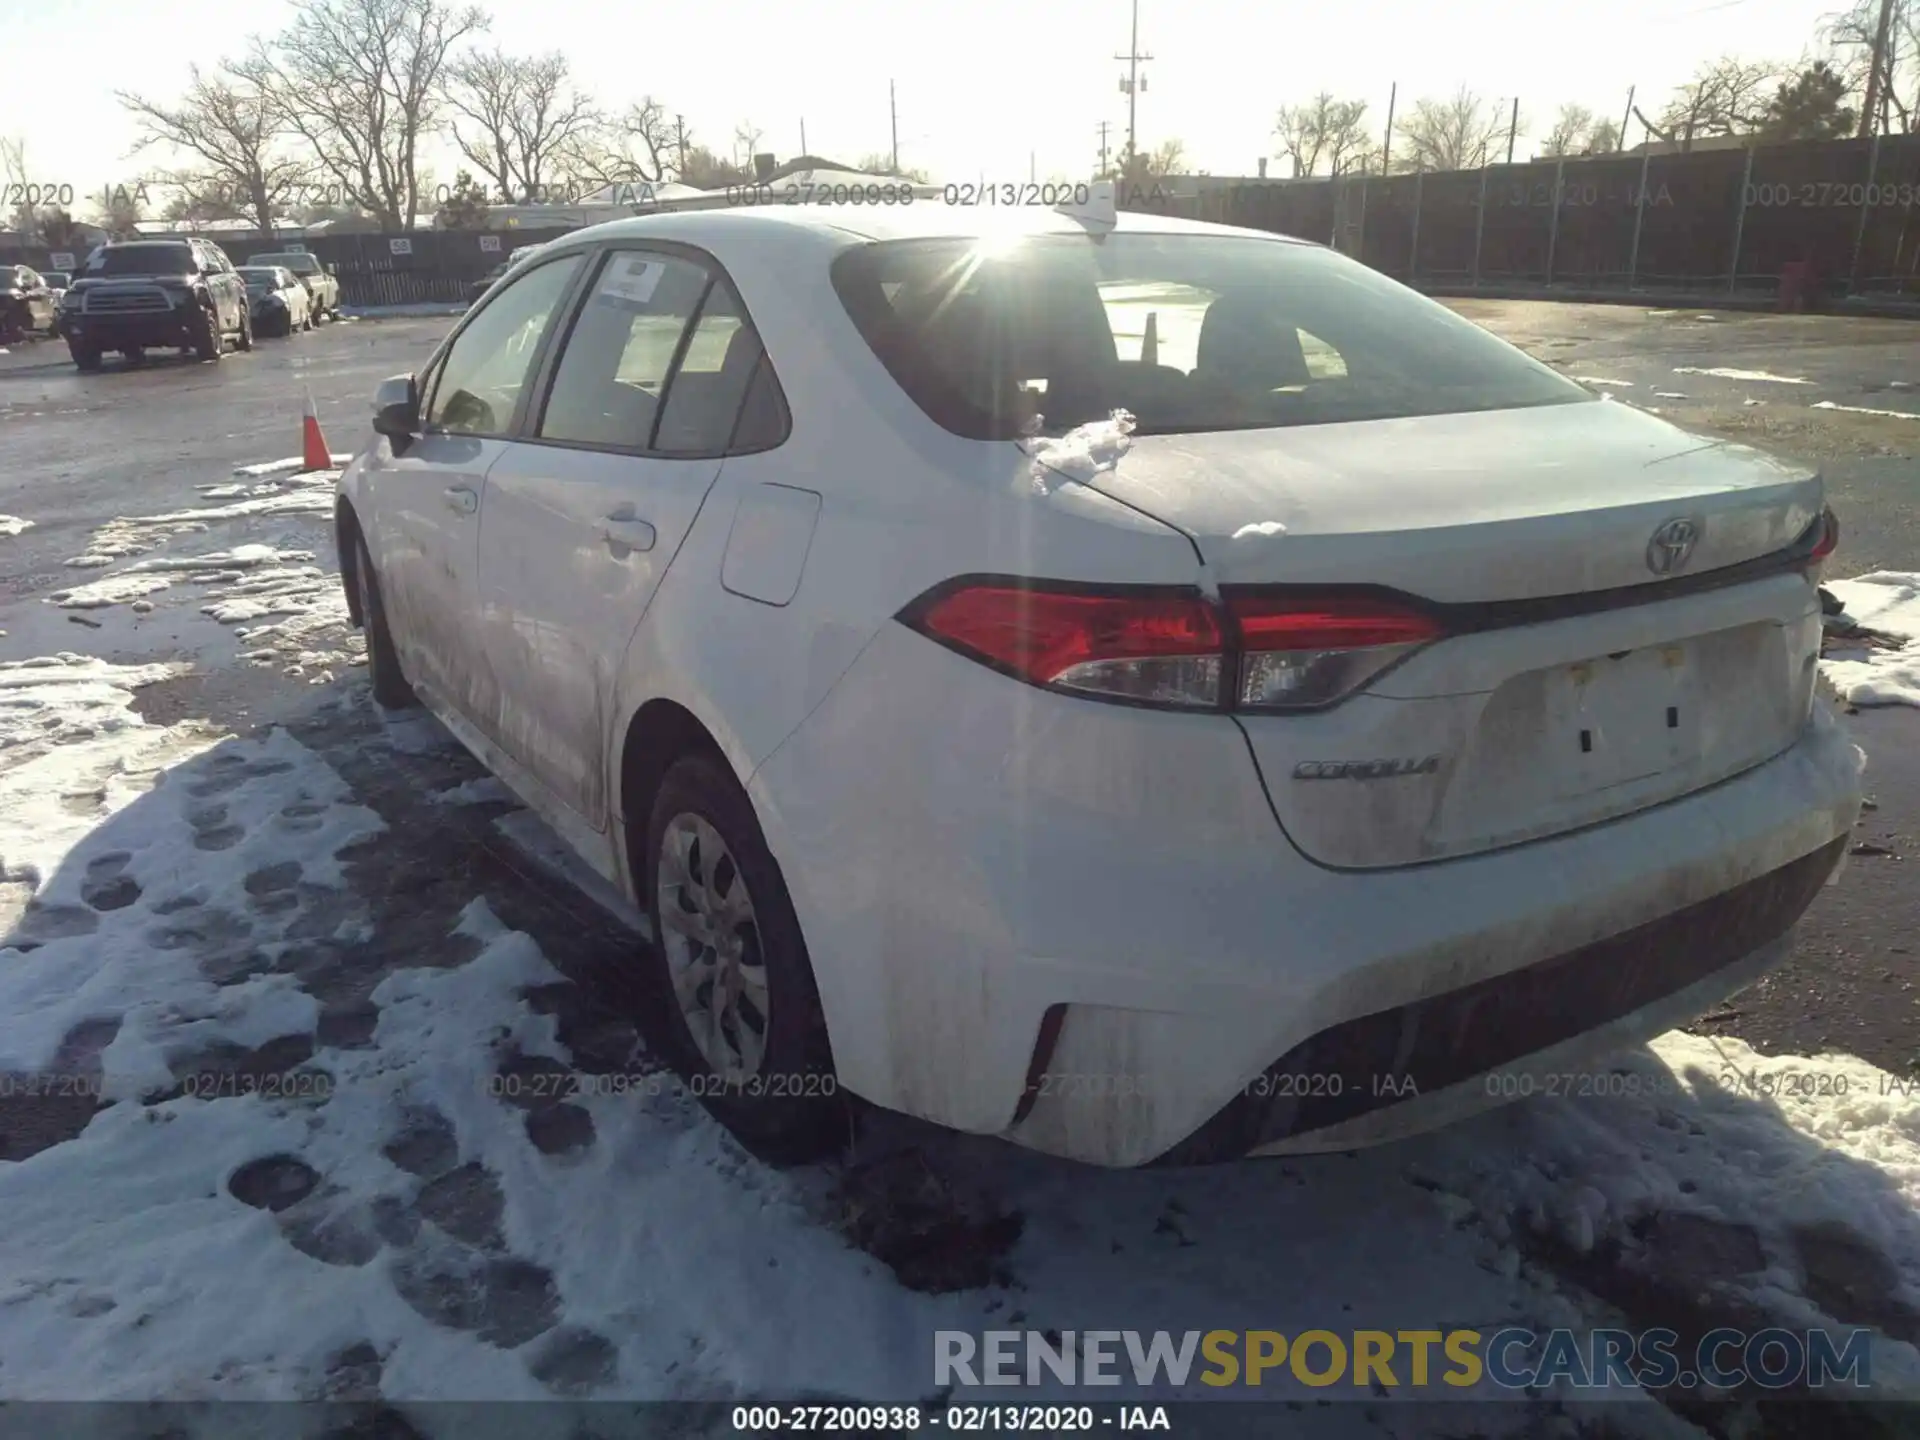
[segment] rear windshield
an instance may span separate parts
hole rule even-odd
[[[249,288],[273,288],[278,284],[278,278],[275,270],[269,268],[243,267],[238,271],[244,278]]]
[[[292,254],[253,257],[253,263],[282,267],[298,273],[312,273],[318,270],[318,261],[309,254],[291,253]]]
[[[104,249],[89,260],[88,273],[99,275],[182,275],[193,273],[196,267],[193,252],[189,246],[174,244],[133,244]]]
[[[1035,428],[1052,434],[1126,408],[1142,433],[1196,433],[1579,403],[1598,398],[1449,310],[1330,250],[1257,237],[1111,233],[1104,236],[1035,236],[989,246],[976,239],[885,241],[853,249],[835,262],[832,282],[856,326],[902,388],[942,427],[967,438],[1007,440]]]

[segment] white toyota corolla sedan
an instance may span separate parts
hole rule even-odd
[[[1540,1087],[1606,1092],[1604,1056],[1700,1014],[1783,958],[1795,922],[1840,865],[1859,806],[1862,758],[1816,695],[1819,567],[1838,536],[1818,474],[1596,396],[1433,302],[1323,247],[1262,233],[1103,210],[1100,195],[1078,212],[897,205],[747,209],[623,219],[557,241],[470,311],[420,372],[382,386],[371,443],[338,482],[341,566],[380,704],[420,701],[653,919],[659,942],[629,956],[646,1040],[758,1154],[800,1160],[845,1138],[848,1094],[952,1127],[1111,1167],[1353,1147],[1405,1134]]]

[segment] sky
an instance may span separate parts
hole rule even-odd
[[[895,87],[901,163],[927,170],[935,180],[1085,177],[1097,162],[1103,120],[1114,148],[1125,140],[1127,105],[1119,86],[1131,23],[1127,0],[915,0],[825,0],[805,7],[745,0],[628,7],[603,0],[492,0],[489,38],[512,52],[565,52],[583,89],[616,107],[649,93],[685,119],[692,140],[728,154],[737,124],[750,121],[782,159],[806,151],[846,163],[891,146],[889,84]],[[1259,157],[1275,155],[1274,113],[1321,90],[1368,101],[1374,126],[1384,127],[1390,88],[1397,83],[1401,115],[1416,97],[1449,95],[1462,83],[1490,100],[1520,98],[1523,121],[1543,135],[1560,103],[1575,101],[1617,121],[1634,86],[1643,109],[1657,104],[1701,62],[1723,54],[1792,61],[1807,49],[1838,0],[1548,0],[1517,10],[1506,0],[1346,0],[1339,5],[1212,0],[1141,0],[1139,46],[1151,56],[1136,118],[1141,149],[1179,138],[1192,170],[1254,175]],[[293,10],[288,0],[196,0],[189,23],[165,24],[136,0],[0,0],[11,54],[48,56],[50,64],[10,65],[0,92],[0,138],[25,140],[31,180],[94,196],[154,163],[132,153],[137,131],[113,95],[122,89],[169,101],[186,85],[190,64],[244,51],[249,35],[279,31]],[[435,180],[450,181],[457,157],[449,149],[434,158]],[[84,65],[51,63],[84,37]]]

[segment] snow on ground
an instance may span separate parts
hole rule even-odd
[[[105,718],[96,684],[130,699],[133,679],[98,661],[57,657],[13,670],[63,675],[92,732],[0,775],[0,864],[34,899],[0,943],[0,1072],[74,1075],[108,1106],[78,1120],[74,1136],[0,1167],[0,1392],[11,1398],[277,1398],[339,1394],[357,1373],[385,1399],[732,1398],[803,1393],[901,1401],[930,1395],[934,1330],[1500,1327],[1620,1323],[1547,1258],[1622,1250],[1805,1326],[1863,1324],[1819,1279],[1821,1237],[1840,1236],[1870,1258],[1892,1305],[1920,1291],[1920,1094],[1847,1057],[1763,1059],[1736,1042],[1671,1036],[1617,1061],[1595,1097],[1536,1099],[1423,1138],[1367,1152],[1188,1171],[1096,1172],[894,1119],[875,1126],[875,1146],[906,1145],[1025,1218],[1001,1282],[943,1295],[918,1293],[841,1237],[831,1175],[772,1171],[745,1157],[675,1083],[642,1070],[586,1066],[543,996],[566,983],[537,938],[505,924],[469,880],[437,915],[403,866],[467,807],[503,797],[468,765],[457,784],[417,785],[424,832],[395,833],[342,770],[451,766],[459,751],[428,718],[362,722],[373,738],[324,753],[279,728],[240,739]],[[1313,1434],[1421,1435],[1430,1412],[1336,1405]],[[1873,1357],[1877,1385],[1920,1392],[1913,1349],[1885,1339]],[[527,854],[564,871],[552,838],[520,810],[497,824]],[[1474,1434],[1539,1435],[1537,1412],[1507,1403],[1476,1415]],[[1670,1433],[1671,1414],[1648,1403],[1644,1424],[1611,1433]],[[509,1090],[557,1075],[581,1080],[582,1092]],[[455,868],[428,855],[415,861],[439,881]],[[1100,1399],[1141,1398],[1130,1383]]]
[[[17,536],[34,525],[33,521],[9,515],[0,515],[0,537],[6,537]]]
[[[1844,633],[1831,638],[1841,648],[1829,650],[1822,663],[1823,678],[1838,696],[1854,706],[1920,705],[1920,574],[1879,572],[1848,581],[1829,582],[1827,588],[1843,602],[1845,616],[1867,630],[1879,632],[1905,642],[1896,646],[1874,644],[1848,645]]]
[[[635,928],[644,925],[525,811],[488,777],[426,716],[374,721],[360,687],[322,691],[358,729],[351,741],[149,724],[131,709],[135,693],[211,650],[325,684],[348,655],[338,580],[314,563],[334,477],[273,472],[203,489],[203,507],[106,525],[75,568],[105,570],[35,613],[100,617],[83,635],[108,660],[64,650],[0,666],[0,1095],[22,1074],[63,1076],[83,1102],[60,1133],[26,1145],[11,1111],[0,1140],[0,1393],[7,1398],[735,1398],[805,1392],[902,1401],[930,1394],[935,1329],[1578,1327],[1651,1323],[1607,1277],[1634,1273],[1797,1327],[1877,1325],[1876,1385],[1920,1393],[1920,1091],[1845,1056],[1762,1058],[1737,1041],[1670,1035],[1605,1067],[1598,1095],[1532,1099],[1414,1141],[1367,1152],[1187,1171],[1095,1172],[890,1117],[862,1145],[914,1156],[1024,1219],[1000,1270],[950,1294],[922,1294],[841,1235],[849,1206],[826,1171],[774,1172],[745,1157],[678,1085],[641,1065],[593,1063],[564,1005],[580,924],[509,926],[471,862],[493,836]],[[1920,637],[1920,576],[1876,575],[1830,586],[1861,625]],[[1842,693],[1916,699],[1911,646],[1824,663]],[[1054,480],[1112,463],[1129,443],[1121,418],[1031,450]],[[1307,1416],[1327,1435],[1423,1434],[1427,1412],[1354,1404]],[[1474,1418],[1478,1435],[1541,1434],[1532,1409],[1504,1404]],[[1641,1430],[1669,1431],[1671,1412],[1647,1403]]]
[[[1796,385],[1807,385],[1815,382],[1802,377],[1789,377],[1762,371],[1722,367],[1707,368],[1684,366],[1674,368],[1674,374],[1693,374],[1739,381]]]
[[[58,651],[73,642],[75,622],[92,632],[91,649],[104,654],[226,665],[238,654],[252,667],[272,666],[291,677],[321,684],[364,659],[364,640],[350,628],[338,574],[319,561],[332,558],[333,471],[290,473],[279,462],[237,482],[200,485],[200,503],[151,515],[114,517],[96,530],[81,553],[65,560],[69,568],[90,573],[85,581],[9,610],[5,623],[15,652]]]

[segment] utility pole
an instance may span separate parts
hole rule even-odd
[[[676,128],[680,175],[684,179],[687,163],[687,140],[686,129],[683,115],[676,115]]]
[[[1099,160],[1099,166],[1098,175],[1103,176],[1107,175],[1109,154],[1108,133],[1110,126],[1110,122],[1100,121],[1098,127],[1100,137]]]
[[[1616,148],[1617,152],[1623,153],[1626,149],[1625,142],[1630,124],[1634,111],[1634,102],[1637,86],[1630,86],[1626,109],[1619,135],[1618,142]]]
[[[892,145],[891,152],[891,166],[894,174],[899,175],[898,126],[897,105],[894,81],[890,80],[889,85],[890,113]]]
[[[804,118],[799,121],[800,146],[801,154],[804,155],[808,154],[806,138]]]
[[[1514,149],[1517,136],[1517,127],[1519,116],[1519,97],[1514,97],[1507,155],[1507,162],[1510,166],[1513,162]]]
[[[1869,73],[1858,131],[1859,138],[1866,138],[1876,133],[1885,88],[1892,81],[1888,51],[1894,0],[1882,0],[1872,47]]]
[[[1121,89],[1128,97],[1128,134],[1125,154],[1130,159],[1137,154],[1137,95],[1145,86],[1145,81],[1139,74],[1139,62],[1152,60],[1153,56],[1139,52],[1138,38],[1139,0],[1132,0],[1131,12],[1132,16],[1130,48],[1126,55],[1116,55],[1115,59],[1128,61],[1129,74],[1121,79]]]
[[[1382,175],[1391,173],[1390,161],[1394,119],[1397,96],[1397,82],[1393,82],[1390,88],[1390,92],[1382,159]]]

